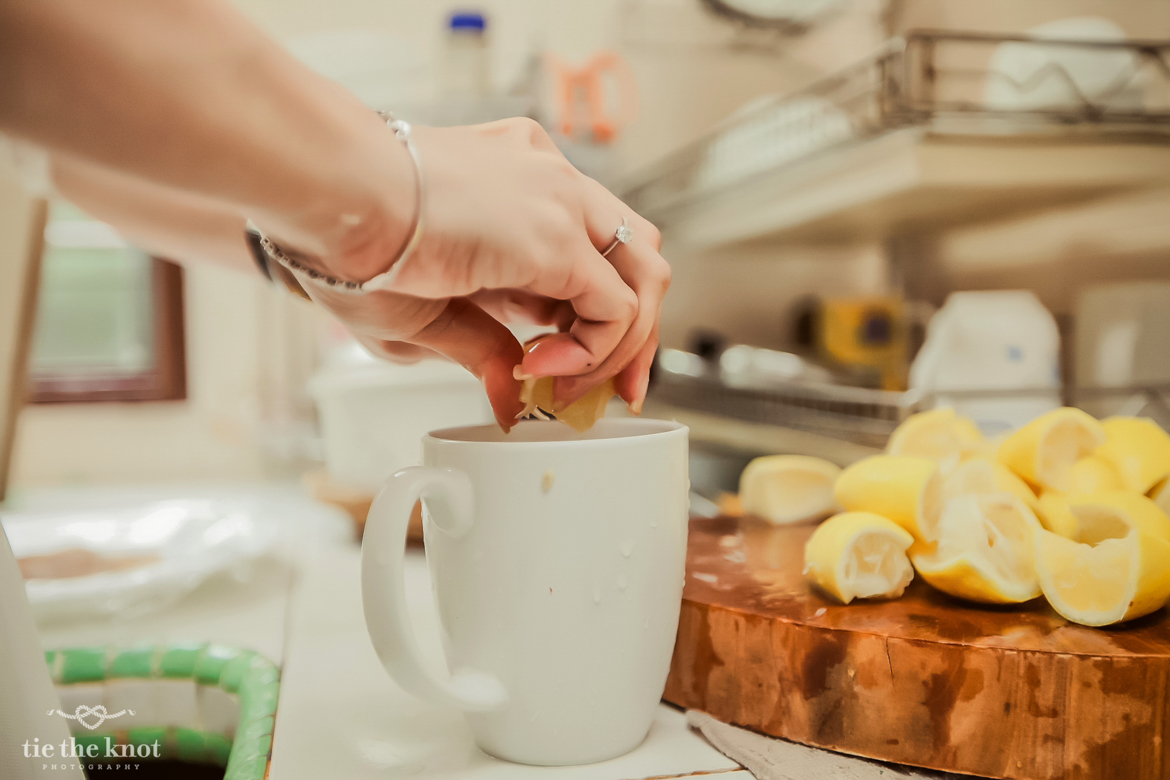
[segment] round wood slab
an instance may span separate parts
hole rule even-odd
[[[756,520],[694,519],[690,529],[686,582],[677,640],[664,698],[678,706],[701,709],[724,721],[810,745],[903,764],[997,778],[1107,780],[1165,780],[1170,777],[1170,612],[1166,609],[1114,629],[1091,629],[1066,622],[1041,599],[1013,608],[990,607],[957,601],[916,580],[899,600],[838,605],[809,586],[802,575],[803,549],[813,527],[774,527]]]

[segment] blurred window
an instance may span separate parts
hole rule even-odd
[[[174,400],[186,397],[181,268],[171,263],[148,255],[125,244],[112,228],[91,218],[67,203],[52,204],[46,235],[30,369],[32,399],[33,403]]]

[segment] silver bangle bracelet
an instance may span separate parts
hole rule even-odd
[[[298,256],[293,256],[270,239],[249,222],[249,226],[258,232],[261,247],[268,256],[300,278],[338,291],[359,294],[381,289],[388,289],[392,284],[402,263],[417,247],[421,241],[424,226],[423,209],[425,190],[421,158],[411,136],[412,128],[407,122],[397,119],[390,113],[378,111],[378,115],[383,118],[398,140],[402,141],[412,159],[416,176],[416,209],[410,236],[392,262],[388,270],[364,282],[353,282],[333,277],[313,267]]]

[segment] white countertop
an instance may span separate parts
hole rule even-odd
[[[459,778],[469,780],[533,777],[574,780],[628,780],[713,775],[730,780],[750,780],[751,776],[686,727],[683,713],[662,704],[645,743],[627,755],[594,765],[557,768],[522,766],[494,759],[476,748],[460,712],[418,700],[398,688],[383,671],[366,634],[361,609],[359,579],[359,546],[352,541],[350,525],[339,513],[303,498],[291,488],[259,488],[288,509],[290,519],[273,554],[258,562],[244,583],[225,574],[212,578],[171,608],[138,618],[44,626],[39,631],[45,648],[100,644],[210,640],[259,650],[283,666],[270,776],[271,780],[317,780],[321,778]],[[442,663],[438,625],[423,553],[411,550],[406,561],[406,593],[420,639],[437,665]]]

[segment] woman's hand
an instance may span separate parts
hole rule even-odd
[[[659,254],[659,232],[601,186],[572,167],[535,121],[515,119],[471,127],[414,129],[426,183],[423,236],[419,247],[403,260],[390,290],[356,296],[310,285],[309,293],[343,320],[369,346],[391,357],[404,356],[403,343],[437,352],[459,362],[482,379],[500,423],[508,426],[521,407],[513,368],[520,363],[527,375],[559,377],[555,391],[560,402],[573,401],[593,386],[614,376],[618,394],[639,412],[657,342],[657,327],[661,303],[670,281],[670,268]],[[364,221],[321,259],[331,274],[360,282],[385,271],[407,236],[402,226]],[[525,354],[502,322],[518,317],[558,327],[562,334],[544,340]],[[624,218],[633,229],[633,240],[602,256]],[[386,141],[392,153],[407,154],[387,128]]]
[[[138,233],[158,244],[207,255],[233,255],[230,246],[196,235],[249,218],[286,247],[317,258],[336,276],[363,282],[387,270],[407,239],[414,211],[415,175],[409,155],[384,122],[338,84],[315,74],[264,34],[231,4],[212,0],[176,0],[146,4],[132,0],[0,3],[0,84],[7,88],[0,100],[0,129],[83,164],[115,172],[127,194],[141,181],[160,192],[176,192],[176,209],[158,208],[136,222]],[[415,131],[426,181],[424,241],[403,262],[393,290],[369,296],[346,296],[318,287],[311,292],[367,341],[402,355],[401,342],[436,351],[462,363],[483,378],[497,415],[507,425],[518,404],[517,362],[532,376],[558,375],[557,397],[568,402],[612,375],[619,393],[636,411],[641,403],[656,342],[659,308],[671,275],[659,252],[658,232],[598,184],[573,169],[536,123],[518,118],[479,126]],[[500,290],[524,296],[519,307],[559,324],[565,331],[524,353],[500,321],[482,307],[501,304]],[[209,219],[164,229],[152,223],[184,210],[209,214]],[[634,232],[633,241],[601,256],[625,218]]]

